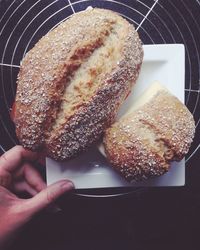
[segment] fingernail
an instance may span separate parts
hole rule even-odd
[[[74,189],[74,184],[72,182],[68,181],[65,182],[61,185],[62,189],[67,191],[73,189]]]

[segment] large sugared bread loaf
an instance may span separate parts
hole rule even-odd
[[[102,9],[92,9],[77,13],[44,36],[26,55],[22,62],[18,76],[16,100],[15,104],[14,119],[16,126],[16,132],[20,142],[23,146],[32,150],[38,150],[43,149],[48,156],[58,160],[62,160],[70,158],[89,147],[93,143],[98,140],[104,130],[110,126],[114,119],[120,106],[130,91],[138,76],[141,67],[143,56],[143,52],[141,42],[133,26],[117,14],[111,11]]]
[[[140,97],[139,97],[132,110],[109,128],[106,131],[104,138],[104,145],[106,154],[114,169],[118,171],[129,181],[142,180],[161,175],[168,171],[170,166],[170,161],[179,161],[185,156],[188,151],[194,136],[195,128],[194,118],[185,105],[180,102],[176,97],[170,94],[167,90],[157,83],[155,83]]]

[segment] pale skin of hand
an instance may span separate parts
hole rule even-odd
[[[74,186],[70,181],[66,180],[62,180],[51,185],[47,187],[45,183],[39,174],[36,170],[31,163],[37,161],[39,156],[35,153],[25,149],[21,146],[16,146],[8,151],[0,157],[0,249],[16,232],[16,231],[32,218],[32,216],[52,203],[59,197],[66,192],[70,191]],[[22,199],[17,197],[16,193],[24,192],[24,191],[29,193],[33,197],[28,199]]]

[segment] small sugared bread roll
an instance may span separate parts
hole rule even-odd
[[[120,106],[130,91],[138,76],[141,66],[143,58],[143,50],[138,34],[132,25],[116,13],[108,10],[94,8],[77,13],[44,36],[26,55],[22,62],[19,73],[14,115],[14,121],[16,125],[16,132],[20,142],[23,146],[32,150],[44,150],[47,155],[57,160],[61,160],[68,159],[87,149],[93,143],[99,139],[103,131],[110,126],[114,119]]]
[[[104,145],[106,154],[114,169],[118,171],[129,181],[149,179],[148,178],[161,175],[168,171],[170,166],[170,161],[179,161],[187,154],[193,139],[195,131],[195,125],[193,117],[185,105],[180,102],[176,97],[172,95],[163,87],[157,83],[155,83],[141,96],[129,112],[117,122],[107,129],[104,138]]]

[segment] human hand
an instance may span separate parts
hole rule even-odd
[[[70,181],[64,180],[57,182],[47,187],[43,180],[31,163],[38,160],[38,154],[25,149],[21,146],[16,146],[8,151],[0,157],[0,246],[14,234],[16,230],[29,221],[32,216],[39,211],[49,205],[53,202],[60,196],[73,188],[73,184]],[[24,192],[24,191],[28,192],[33,197],[28,199],[22,199],[17,197],[15,193]]]

